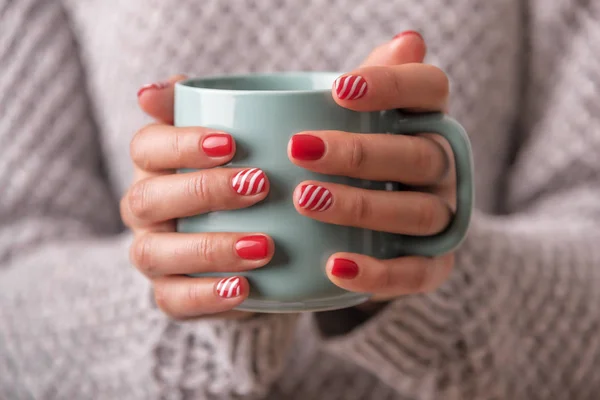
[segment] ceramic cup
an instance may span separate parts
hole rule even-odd
[[[341,73],[323,72],[297,72],[197,78],[176,83],[175,92],[175,125],[179,127],[200,126],[230,133],[236,141],[237,152],[229,167],[258,168],[265,172],[270,182],[270,191],[266,200],[246,209],[214,212],[178,220],[178,232],[256,232],[270,235],[275,241],[275,254],[268,266],[238,274],[247,277],[251,287],[249,296],[237,309],[258,312],[288,312],[329,310],[353,306],[368,299],[370,294],[348,292],[332,284],[325,272],[325,262],[335,252],[354,252],[381,258],[390,258],[405,255],[435,256],[451,251],[459,245],[465,236],[471,216],[473,201],[472,157],[468,136],[458,122],[440,113],[408,114],[395,110],[376,112],[357,112],[342,108],[334,102],[331,91],[333,82]],[[336,130],[360,133],[388,133],[410,135],[426,132],[438,133],[449,142],[455,157],[457,174],[457,210],[448,227],[442,233],[426,237],[398,235],[323,223],[301,215],[295,210],[292,199],[294,189],[305,180],[332,182],[377,190],[397,190],[401,187],[394,183],[368,181],[318,174],[293,165],[287,157],[288,142],[295,133],[312,130]],[[215,273],[203,276],[229,276]]]

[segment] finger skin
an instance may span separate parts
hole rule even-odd
[[[154,280],[154,295],[157,306],[170,317],[183,320],[225,312],[237,307],[247,298],[249,291],[249,285],[246,279],[240,276],[233,276],[238,279],[236,286],[217,289],[219,283],[226,278],[195,278],[180,276],[170,276]]]
[[[333,283],[342,288],[354,292],[372,294],[374,300],[385,300],[405,295],[429,292],[439,287],[448,277],[454,267],[454,256],[449,254],[434,258],[420,257],[403,257],[386,260],[381,260],[363,255],[351,253],[338,253],[331,256],[327,262],[326,269],[328,276]],[[345,260],[345,264],[354,263],[356,268],[353,275],[342,277],[335,276],[337,259]]]
[[[399,182],[410,185],[434,185],[444,178],[450,169],[450,159],[444,147],[438,142],[427,137],[384,134],[363,134],[335,131],[314,131],[312,132],[302,132],[292,137],[288,147],[288,156],[293,163],[308,170],[324,174],[346,176],[362,179]],[[323,154],[317,159],[302,159],[303,152],[297,150],[306,147],[306,140],[300,140],[307,137],[320,139],[323,144]]]
[[[130,144],[130,155],[135,165],[142,170],[151,172],[156,171],[174,170],[181,168],[201,169],[215,167],[229,162],[235,153],[235,142],[231,136],[225,132],[199,127],[188,127],[180,128],[162,124],[149,124],[136,133]]]
[[[246,319],[255,314],[231,310],[246,299],[249,290],[248,282],[241,276],[239,282],[239,296],[226,299],[219,297],[215,288],[219,279],[210,278],[196,279],[178,276],[170,276],[154,280],[155,299],[157,304],[165,313],[173,318],[184,320],[192,318]],[[229,155],[217,160],[194,159],[194,138],[190,135],[180,138],[184,141],[171,143],[180,158],[162,153],[156,157],[144,158],[137,156],[132,157],[136,164],[134,183],[169,174],[165,170],[188,166],[192,168],[208,168],[226,163],[230,159]],[[185,75],[176,75],[163,82],[144,85],[138,92],[138,102],[141,109],[159,123],[173,125],[174,93],[175,83],[187,78]],[[122,198],[120,205],[123,222],[134,231],[138,237],[152,232],[173,232],[176,228],[173,220],[152,223],[135,217],[131,210],[130,191]],[[152,149],[133,148],[133,153],[143,153]],[[232,156],[235,152],[235,143],[232,139]],[[155,149],[161,147],[155,142]],[[177,164],[172,161],[183,161]]]
[[[138,104],[143,111],[155,120],[168,124],[173,124],[174,116],[174,93],[175,83],[185,79],[187,76],[179,74],[173,76],[162,82],[154,82],[143,85],[138,92]]]
[[[339,225],[356,227],[391,233],[421,236],[428,236],[441,232],[449,223],[452,216],[450,208],[443,199],[430,193],[414,192],[394,192],[379,190],[370,190],[326,182],[306,181],[297,186],[294,193],[294,204],[298,212],[303,215],[324,222]]]
[[[426,111],[440,111],[445,109],[449,93],[449,80],[445,73],[436,66],[419,63],[410,63],[401,65],[389,66],[373,66],[363,67],[340,76],[333,85],[332,91],[334,99],[340,106],[357,111],[376,111],[401,108],[406,109]],[[357,85],[351,84],[358,81]]]
[[[387,65],[396,65],[408,63],[416,63],[423,62],[427,51],[426,44],[421,35],[414,31],[405,31],[388,41],[376,47],[363,62],[360,66]]]
[[[341,106],[360,111],[402,108],[417,111],[445,111],[447,107],[448,85],[447,78],[438,71],[431,71],[435,85],[428,94],[411,98],[406,98],[415,94],[415,90],[425,90],[428,86],[421,81],[410,80],[410,74],[417,78],[416,66],[409,66],[399,71],[369,70],[363,75],[361,67],[382,66],[416,63],[422,63],[426,52],[425,44],[421,36],[410,34],[379,46],[372,52],[358,70],[349,73],[364,76],[368,86],[363,97],[352,100],[340,99],[333,87],[333,97]],[[433,290],[446,279],[454,264],[454,259],[452,254],[436,259],[413,257],[405,257],[392,260],[378,260],[370,257],[348,253],[340,253],[332,256],[327,263],[327,273],[333,283],[349,291],[373,294],[372,301],[387,301],[402,295]],[[343,162],[343,155],[339,157],[326,153],[322,160],[306,162],[289,158],[296,164],[316,172],[347,175],[365,179],[388,178],[387,171],[400,169],[386,167],[378,170],[369,160],[376,154],[375,160],[383,158],[389,161],[385,149],[365,151],[365,146],[356,139],[348,139],[345,146],[340,142],[327,142],[327,150],[343,152],[348,156]],[[393,180],[409,184],[425,184],[440,178],[447,180],[452,161],[445,157],[443,162],[434,153],[425,151],[415,157],[415,153],[397,153],[399,159],[405,159],[408,167],[399,171],[408,171],[407,175],[397,176]],[[354,279],[341,279],[330,274],[336,257],[356,262],[358,274]],[[370,172],[370,166],[365,168],[364,164],[371,164],[374,172]],[[410,174],[420,170],[421,176]],[[425,166],[419,169],[411,168],[416,165]],[[381,75],[371,80],[371,74]],[[327,155],[340,160],[332,161]],[[431,139],[439,144],[438,137]],[[401,72],[403,76],[398,76],[395,72]],[[340,170],[355,172],[349,174]],[[426,65],[425,71],[432,68]]]
[[[185,173],[158,176],[140,181],[131,186],[126,196],[127,207],[123,207],[126,213],[124,219],[129,226],[144,226],[172,219],[202,214],[214,211],[239,209],[248,207],[264,199],[269,191],[269,180],[261,170],[253,168],[217,168]]]
[[[237,305],[223,307],[222,299],[212,299],[206,295],[206,286],[215,285],[214,279],[207,283],[201,288],[191,286],[188,278],[176,277],[170,277],[165,280],[168,284],[163,281],[157,284],[157,304],[168,314],[175,318],[182,319],[192,318],[204,315],[210,317],[213,312],[215,316],[233,315],[234,311],[226,311]],[[403,38],[394,40],[381,46],[372,53],[363,65],[392,64],[399,64],[413,62],[422,62],[425,52],[425,46],[421,37],[409,35]],[[172,123],[173,119],[172,111],[173,107],[173,83],[186,77],[180,76],[169,81],[167,86],[163,90],[155,91],[146,91],[140,98],[140,105],[144,111],[158,120],[168,123]],[[178,166],[171,166],[171,160],[164,161],[153,158],[154,164],[140,164],[151,170],[159,170],[169,168],[178,168]],[[247,283],[242,277],[240,281],[244,287],[243,293],[239,298],[224,300],[224,302],[237,302],[241,303],[247,294]],[[210,166],[201,165],[199,160],[194,160],[189,164],[189,168],[205,168]],[[251,316],[251,313],[242,313],[243,317]],[[172,279],[184,279],[179,282]],[[201,308],[197,303],[202,303]],[[203,298],[201,302],[197,300]]]
[[[160,276],[215,272],[230,272],[234,273],[250,270],[266,265],[273,256],[274,247],[273,240],[266,235],[254,233],[161,233],[152,232],[136,236],[130,248],[130,258],[132,262],[143,274],[152,279]]]

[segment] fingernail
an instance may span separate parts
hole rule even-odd
[[[250,169],[245,169],[237,173],[232,180],[232,187],[239,195],[255,195],[262,192],[264,190],[266,182],[266,177],[263,171],[257,168],[248,168]]]
[[[159,82],[155,83],[147,84],[143,86],[138,90],[137,95],[139,97],[145,92],[149,90],[161,90],[166,88],[169,87],[170,83],[168,82]]]
[[[298,203],[300,207],[312,211],[317,211],[321,212],[329,209],[332,203],[332,195],[330,191],[322,186],[314,185],[305,185],[301,187],[300,196]]]
[[[318,137],[305,134],[300,135],[294,135],[291,140],[291,153],[292,157],[299,160],[308,161],[317,160],[321,158],[325,151],[325,145],[323,140]]]
[[[413,30],[408,30],[397,34],[397,35],[394,36],[392,40],[399,39],[399,38],[407,36],[412,35],[418,36],[419,38],[423,39],[422,35],[418,32]]]
[[[268,249],[269,245],[266,237],[261,235],[253,235],[251,236],[247,236],[240,239],[236,242],[235,247],[237,253],[240,258],[248,260],[256,260],[266,258],[268,254]]]
[[[351,279],[355,278],[358,274],[359,270],[358,265],[354,261],[340,258],[336,258],[333,262],[333,265],[331,270],[331,274],[336,277],[343,279]]]
[[[233,146],[231,135],[225,134],[216,133],[207,135],[202,141],[201,146],[204,153],[210,157],[221,157],[229,155],[232,152]]]
[[[241,292],[241,283],[240,278],[236,276],[225,278],[219,281],[216,285],[216,291],[218,295],[223,298],[230,298],[239,296]]]
[[[337,95],[339,99],[346,100],[355,100],[360,98],[364,96],[367,92],[367,84],[366,80],[362,77],[357,75],[346,75],[340,77],[336,79],[335,84],[335,90]]]

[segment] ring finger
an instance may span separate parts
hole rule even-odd
[[[316,131],[297,134],[290,139],[288,152],[290,159],[297,165],[312,171],[325,174],[347,176],[363,179],[400,182],[411,185],[433,185],[442,180],[450,169],[450,161],[447,153],[442,144],[428,137],[384,134],[361,134],[338,131]]]
[[[131,246],[130,255],[132,262],[140,271],[150,278],[166,275],[176,275],[212,272],[240,272],[264,266],[272,257],[274,246],[271,238],[265,235],[249,233],[195,233],[191,234],[171,233],[148,233],[137,237]]]
[[[392,192],[380,190],[369,190],[337,184],[308,181],[300,184],[296,189],[294,195],[294,204],[299,213],[323,222],[393,233],[419,236],[432,235],[440,232],[448,225],[452,214],[449,205],[441,198],[433,194],[420,192]]]

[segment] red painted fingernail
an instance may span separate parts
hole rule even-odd
[[[299,160],[308,161],[317,160],[321,158],[325,151],[325,145],[323,140],[315,136],[303,134],[304,135],[294,135],[291,140],[291,153],[292,157]]]
[[[201,147],[205,154],[211,157],[221,157],[229,155],[232,151],[233,147],[232,139],[230,135],[226,134],[215,133],[206,136],[202,141]]]
[[[298,203],[300,207],[313,211],[317,211],[321,212],[330,208],[333,199],[330,191],[322,186],[314,185],[305,185],[301,187],[300,196]]]
[[[263,171],[257,168],[248,168],[250,169],[245,169],[237,173],[232,180],[232,187],[239,195],[255,195],[262,192],[265,188],[266,180],[266,176]]]
[[[333,265],[331,270],[331,274],[336,277],[343,279],[351,279],[355,278],[358,274],[359,270],[358,265],[354,261],[346,259],[338,258],[333,260]]]
[[[235,247],[238,256],[244,259],[251,260],[256,260],[266,258],[268,254],[268,249],[269,245],[268,241],[266,237],[261,235],[254,235],[250,236],[247,236],[240,239],[236,242]]]
[[[223,298],[230,298],[239,296],[241,293],[241,283],[240,278],[236,276],[225,278],[219,281],[216,285],[216,291],[218,295]]]
[[[413,30],[406,30],[408,31],[404,31],[394,36],[392,40],[411,35],[415,35],[422,39],[423,39],[422,35],[418,32]]]
[[[339,99],[346,100],[355,100],[360,98],[364,96],[367,92],[367,84],[366,80],[362,77],[357,75],[345,75],[336,79],[335,83],[335,87],[336,93]]]
[[[147,84],[143,86],[138,90],[137,95],[139,97],[145,92],[148,90],[161,90],[166,88],[170,86],[170,82],[157,82],[159,83],[155,83]]]

